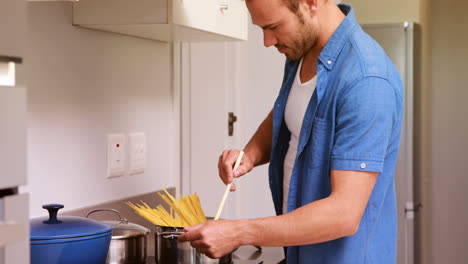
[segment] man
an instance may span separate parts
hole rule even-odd
[[[225,220],[211,221],[201,225],[186,228],[186,232],[180,239],[184,241],[191,241],[191,245],[212,258],[218,258],[242,245],[285,246],[287,263],[318,263],[322,264],[357,263],[396,263],[396,241],[397,224],[394,170],[397,159],[403,110],[403,87],[397,71],[380,46],[366,34],[356,22],[352,8],[347,5],[336,5],[330,0],[247,0],[247,6],[254,23],[263,29],[265,46],[274,46],[287,57],[282,87],[273,109],[260,126],[245,148],[241,166],[233,172],[232,167],[240,151],[232,150],[223,152],[218,165],[221,178],[226,184],[248,172],[254,167],[269,162],[270,185],[277,216],[267,218],[229,221]]]

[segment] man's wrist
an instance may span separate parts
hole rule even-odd
[[[246,155],[249,159],[251,163],[252,161],[252,169],[261,163],[261,162],[258,158],[258,152],[251,148],[250,149],[248,145],[244,148],[244,155]]]
[[[237,241],[238,239],[239,246],[248,245],[254,245],[258,244],[259,240],[259,234],[260,228],[257,227],[257,223],[256,223],[258,219],[242,219],[240,220],[235,220],[235,224],[234,227],[237,231],[238,236]]]

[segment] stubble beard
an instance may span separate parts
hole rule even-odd
[[[316,46],[318,39],[317,34],[317,30],[311,26],[301,22],[302,26],[296,34],[295,40],[293,43],[293,47],[291,47],[292,53],[285,53],[285,55],[288,59],[292,61],[296,61],[300,59],[314,47]]]
[[[300,59],[312,49],[317,43],[317,36],[313,30],[304,27],[303,29],[298,32],[296,39],[293,43],[294,43],[294,46],[290,48],[292,52],[288,53],[285,53],[286,57],[287,58],[292,61],[296,61]]]

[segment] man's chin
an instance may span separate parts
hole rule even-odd
[[[297,61],[301,59],[303,57],[296,54],[290,54],[286,53],[284,54],[288,60],[293,61]]]

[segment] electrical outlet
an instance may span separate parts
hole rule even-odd
[[[125,134],[109,134],[107,137],[107,178],[123,176],[125,172],[126,163],[125,146]]]
[[[130,174],[135,174],[144,172],[146,168],[146,137],[144,133],[131,133],[129,136],[129,144],[130,148],[129,159],[129,170]]]

